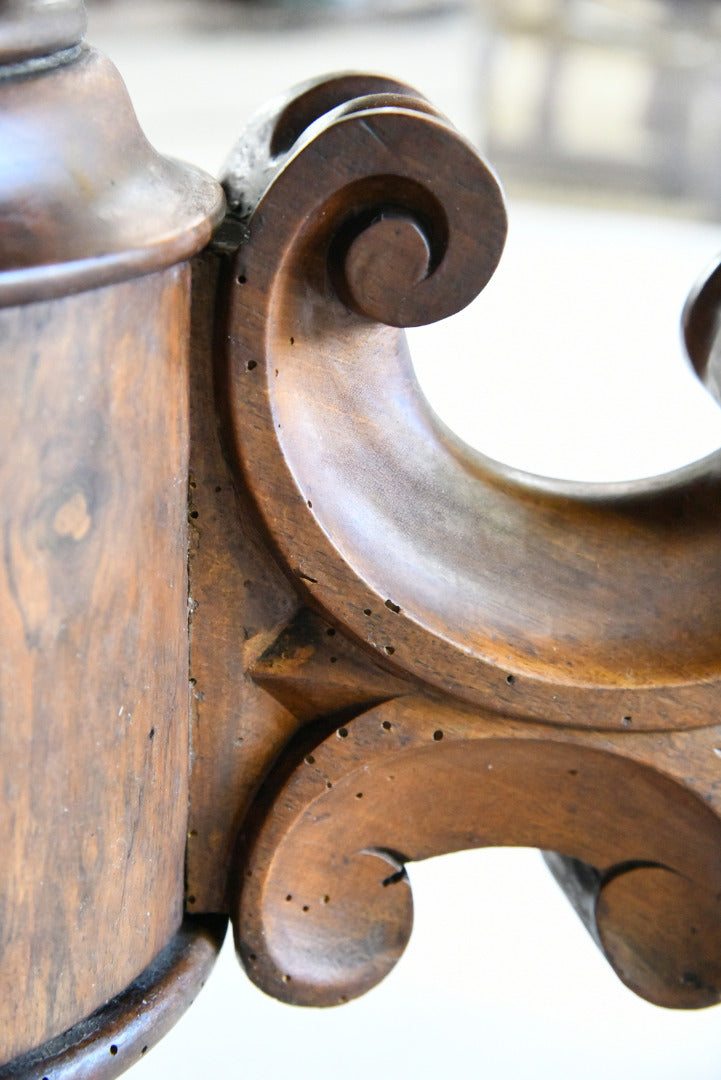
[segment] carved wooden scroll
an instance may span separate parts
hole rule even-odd
[[[462,138],[415,92],[383,80],[346,76],[306,87],[262,116],[231,157],[224,183],[233,215],[225,225],[225,298],[215,376],[226,457],[196,442],[193,501],[197,541],[191,561],[192,638],[198,756],[191,791],[189,891],[200,908],[229,902],[240,956],[252,980],[284,1001],[317,1005],[342,1003],[376,983],[397,960],[411,932],[412,904],[404,864],[444,852],[493,844],[530,845],[551,851],[548,860],[622,980],[649,1000],[677,1008],[709,1005],[721,996],[721,790],[721,731],[716,727],[721,662],[719,455],[655,480],[606,486],[557,482],[509,470],[462,445],[434,415],[419,391],[400,327],[445,316],[468,302],[490,277],[502,250],[506,220],[497,182]],[[686,324],[696,358],[711,351],[717,305],[707,286],[689,307]],[[241,822],[229,894],[221,873]],[[221,655],[224,704],[213,688]],[[243,508],[227,501],[231,480]]]
[[[649,1000],[673,1007],[703,1007],[721,998],[721,648],[721,454],[655,480],[603,486],[556,482],[510,470],[465,447],[435,416],[417,386],[402,329],[457,312],[484,287],[501,256],[507,222],[499,185],[472,148],[422,96],[393,80],[349,74],[307,85],[262,113],[231,156],[224,181],[230,211],[201,255],[224,210],[220,189],[207,178],[157,158],[142,139],[115,71],[83,44],[80,4],[35,2],[0,41],[0,99],[24,140],[7,142],[0,282],[0,328],[10,349],[0,402],[3,435],[0,706],[0,803],[10,840],[0,884],[0,1077],[115,1075],[143,1055],[202,984],[230,912],[241,962],[259,987],[291,1003],[333,1006],[369,989],[397,962],[411,931],[412,903],[405,865],[444,852],[495,844],[538,846],[621,979]],[[693,293],[684,319],[689,356],[711,389],[718,385],[719,272]]]

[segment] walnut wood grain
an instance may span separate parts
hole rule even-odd
[[[363,98],[330,112],[277,159],[274,177],[259,150],[259,172],[269,184],[253,212],[246,207],[258,184],[244,158],[226,180],[230,204],[244,208],[249,240],[241,246],[230,283],[227,380],[221,392],[230,402],[230,426],[239,468],[283,561],[317,605],[387,661],[426,682],[481,705],[492,700],[513,716],[593,727],[659,729],[704,725],[718,698],[721,621],[715,600],[721,580],[717,540],[720,522],[719,457],[669,476],[631,484],[590,485],[556,482],[514,472],[471,451],[439,422],[419,391],[402,334],[359,313],[358,284],[346,281],[346,255],[352,281],[370,256],[355,257],[356,248],[398,237],[401,251],[379,247],[377,259],[408,270],[410,234],[396,224],[404,213],[418,223],[440,262],[419,285],[410,278],[395,322],[411,323],[448,314],[482,287],[500,254],[506,221],[495,181],[441,119],[413,108],[411,96]],[[447,203],[463,212],[457,262],[451,254],[456,236]],[[370,269],[364,280],[375,290],[378,278]],[[437,239],[448,228],[448,249]]]
[[[230,211],[207,251],[194,259],[191,314],[188,259],[208,241],[224,201],[209,179],[156,158],[137,128],[114,69],[76,40],[78,4],[60,4],[55,58],[35,66],[32,41],[51,41],[50,9],[35,3],[23,79],[6,64],[0,103],[24,138],[8,142],[0,199],[8,210],[0,269],[0,328],[13,360],[0,375],[1,505],[0,802],[10,846],[0,884],[0,1061],[23,1056],[30,1066],[112,1076],[148,1043],[130,983],[171,953],[184,912],[231,912],[240,959],[257,985],[287,1002],[339,1004],[377,984],[401,955],[413,922],[407,864],[448,851],[498,844],[539,846],[616,972],[634,991],[663,1006],[697,1008],[721,1000],[721,792],[719,768],[721,452],[667,476],[615,486],[557,482],[507,469],[464,446],[435,416],[418,388],[402,329],[453,314],[483,289],[501,257],[507,222],[499,183],[468,142],[417,92],[391,79],[353,74],[307,84],[263,111],[230,158],[224,182]],[[693,292],[683,320],[689,358],[711,389],[718,382],[718,271]],[[75,1058],[33,1055],[119,995],[125,1005]]]
[[[225,454],[242,501],[253,506],[262,540],[303,603],[247,666],[246,675],[297,719],[298,735],[282,752],[240,830],[231,906],[239,954],[253,980],[283,1000],[313,1005],[339,1003],[373,986],[398,959],[410,931],[412,906],[404,864],[447,851],[490,844],[523,844],[546,849],[567,892],[622,979],[637,992],[664,1006],[698,1008],[721,998],[721,943],[718,934],[719,755],[719,536],[721,454],[649,481],[596,485],[554,481],[511,470],[472,451],[443,426],[420,394],[400,326],[440,317],[465,304],[486,282],[501,254],[506,219],[496,180],[442,117],[408,89],[352,78],[309,87],[264,112],[230,160],[225,183],[232,214],[225,228],[225,280],[215,381]],[[700,374],[715,351],[716,291],[713,278],[691,297],[685,319],[688,349]]]
[[[0,429],[3,447],[0,475],[0,710],[0,819],[6,841],[0,885],[0,1064],[29,1054],[72,1029],[127,988],[174,940],[183,916],[189,758],[187,594],[188,358],[191,256],[205,245],[225,206],[221,189],[209,176],[158,157],[140,131],[122,81],[112,65],[81,41],[86,15],[80,2],[13,1],[0,13],[0,232],[0,331],[5,361],[0,372]],[[72,1067],[55,1061],[52,1075]]]
[[[217,431],[212,362],[218,257],[213,252],[195,259],[191,353],[191,451],[189,493],[189,602],[192,771],[187,846],[187,904],[190,911],[226,911],[228,871],[237,834],[251,800],[279,751],[297,729],[298,718],[249,677],[248,671],[296,611],[300,602],[264,545],[246,500],[238,497]]]
[[[392,695],[408,683],[388,672],[379,671],[367,654],[325,620],[308,609],[270,551],[251,499],[235,482],[231,463],[219,429],[213,367],[213,339],[218,277],[223,274],[223,233],[210,251],[194,261],[193,328],[191,343],[191,452],[189,498],[190,550],[189,560],[192,763],[187,860],[187,909],[205,911],[229,910],[228,877],[237,836],[254,796],[279,753],[301,726],[329,713],[358,704],[359,684],[367,706]]]
[[[3,240],[0,250],[0,305],[15,305],[60,296],[152,272],[189,258],[209,241],[213,226],[223,216],[224,202],[219,186],[200,170],[163,158],[154,151],[141,132],[122,79],[107,59],[83,42],[69,61],[31,70],[22,77],[0,77],[0,107],[4,119],[0,132],[0,203],[3,207]]]
[[[405,866],[437,854],[491,845],[548,847],[596,868],[595,935],[623,980],[647,999],[669,1007],[702,1007],[721,999],[721,880],[717,855],[721,838],[721,796],[707,784],[689,782],[686,774],[700,776],[716,757],[717,730],[689,732],[680,758],[673,737],[571,731],[526,724],[480,710],[458,710],[407,694],[342,723],[321,742],[290,749],[256,809],[256,829],[249,828],[238,883],[238,906],[234,919],[239,953],[252,980],[283,1001],[314,1006],[339,1004],[375,986],[399,958],[412,930],[412,901]]]
[[[91,1015],[45,1044],[0,1068],[0,1080],[113,1080],[141,1059],[168,1031],[190,1005],[204,985],[216,960],[227,929],[227,920],[221,916],[187,917],[174,937],[129,986]]]
[[[173,937],[182,917],[188,755],[186,549],[188,267],[183,267],[103,290],[0,312],[3,342],[14,363],[2,365],[0,423],[5,450],[0,477],[1,532],[0,595],[3,617],[0,632],[0,767],[5,854],[0,882],[0,1062],[24,1052],[70,1026],[121,991]]]

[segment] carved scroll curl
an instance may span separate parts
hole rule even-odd
[[[373,987],[399,959],[412,929],[412,901],[404,864],[451,851],[494,845],[544,847],[563,852],[592,871],[584,920],[622,980],[646,999],[668,1007],[697,1008],[721,999],[721,876],[716,852],[721,842],[721,823],[711,807],[671,777],[635,760],[622,735],[602,740],[585,735],[550,737],[548,730],[468,715],[441,708],[433,714],[410,698],[386,703],[345,724],[302,757],[276,791],[272,812],[249,835],[234,917],[237,947],[250,978],[272,995],[295,1004],[334,1006]],[[696,768],[709,751],[709,737],[699,732],[687,750],[687,766]]]
[[[263,115],[231,161],[225,183],[241,241],[229,283],[225,368],[220,377],[234,457],[279,558],[315,607],[352,632],[381,662],[469,702],[489,703],[516,717],[580,726],[655,730],[705,725],[714,714],[721,677],[721,561],[717,550],[721,513],[721,457],[655,480],[613,485],[572,485],[517,473],[463,446],[434,415],[416,382],[403,335],[393,324],[411,325],[447,315],[469,301],[490,276],[501,252],[506,223],[498,184],[468,143],[417,94],[385,80],[350,75],[308,87]]]
[[[404,85],[378,77],[349,75],[314,83],[265,112],[228,161],[224,183],[230,204],[247,223],[253,243],[274,254],[265,275],[276,282],[287,274],[305,274],[310,252],[327,260],[314,284],[326,293],[325,271],[350,309],[397,328],[425,324],[457,313],[479,293],[496,269],[505,242],[506,220],[502,195],[495,177],[466,140],[423,97]],[[275,217],[272,209],[283,206],[282,217]]]
[[[248,972],[263,989],[287,1001],[327,1006],[361,994],[392,968],[408,939],[413,913],[404,864],[445,852],[490,845],[525,845],[554,851],[564,885],[617,972],[635,990],[660,1004],[695,1008],[721,998],[720,821],[718,698],[721,681],[721,452],[674,474],[626,484],[578,485],[517,473],[465,447],[434,415],[417,384],[400,326],[438,319],[464,306],[489,278],[501,253],[506,220],[496,180],[467,143],[418,94],[387,80],[348,76],[310,85],[264,114],[231,160],[225,186],[236,218],[225,225],[234,253],[229,279],[224,344],[217,372],[233,469],[257,510],[266,541],[305,606],[252,665],[248,676],[307,727],[286,750],[245,825],[236,870],[233,919],[237,945]],[[687,318],[688,348],[700,372],[715,341],[716,287],[691,304]]]

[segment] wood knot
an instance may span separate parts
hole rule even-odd
[[[85,537],[91,528],[92,522],[85,497],[82,492],[77,491],[58,508],[54,515],[52,525],[54,532],[62,538],[80,541]]]

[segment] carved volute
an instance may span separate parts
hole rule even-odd
[[[231,211],[214,256],[225,297],[212,390],[222,421],[224,454],[208,452],[199,427],[192,486],[193,521],[191,662],[200,753],[191,785],[190,893],[194,907],[230,903],[239,953],[249,975],[266,991],[295,1004],[338,1004],[374,985],[398,959],[410,932],[412,908],[404,864],[444,852],[494,843],[546,848],[555,873],[579,905],[595,938],[624,981],[650,1000],[669,1006],[698,1008],[721,995],[715,849],[719,841],[716,707],[719,691],[719,454],[653,480],[597,485],[548,480],[506,468],[465,447],[434,415],[418,389],[401,327],[444,316],[466,304],[492,274],[503,248],[505,213],[498,183],[464,140],[413,90],[382,80],[344,76],[306,86],[262,113],[229,160],[224,181]],[[689,305],[685,324],[699,368],[715,331],[716,296],[707,285]],[[235,869],[228,886],[223,869],[235,845]],[[234,611],[237,622],[213,619],[213,610]],[[214,762],[223,759],[222,783],[213,787]],[[224,688],[213,685],[220,654]]]
[[[490,280],[504,251],[506,212],[499,180],[466,139],[418,92],[393,79],[352,73],[313,81],[271,104],[253,122],[227,161],[222,184],[156,154],[139,131],[127,94],[113,67],[83,42],[83,5],[35,0],[0,12],[0,328],[9,358],[1,372],[0,563],[0,806],[10,844],[0,884],[0,1041],[0,1077],[115,1076],[141,1057],[203,985],[230,915],[240,961],[255,984],[286,1003],[339,1005],[375,986],[400,958],[411,931],[413,906],[405,865],[443,853],[493,845],[538,847],[620,979],[644,998],[670,1008],[697,1008],[721,1001],[721,735],[717,714],[721,680],[721,452],[671,474],[616,485],[555,481],[502,466],[469,448],[435,416],[416,380],[403,329],[447,317],[467,305]],[[718,386],[719,271],[692,292],[683,320],[688,358],[712,391]]]

